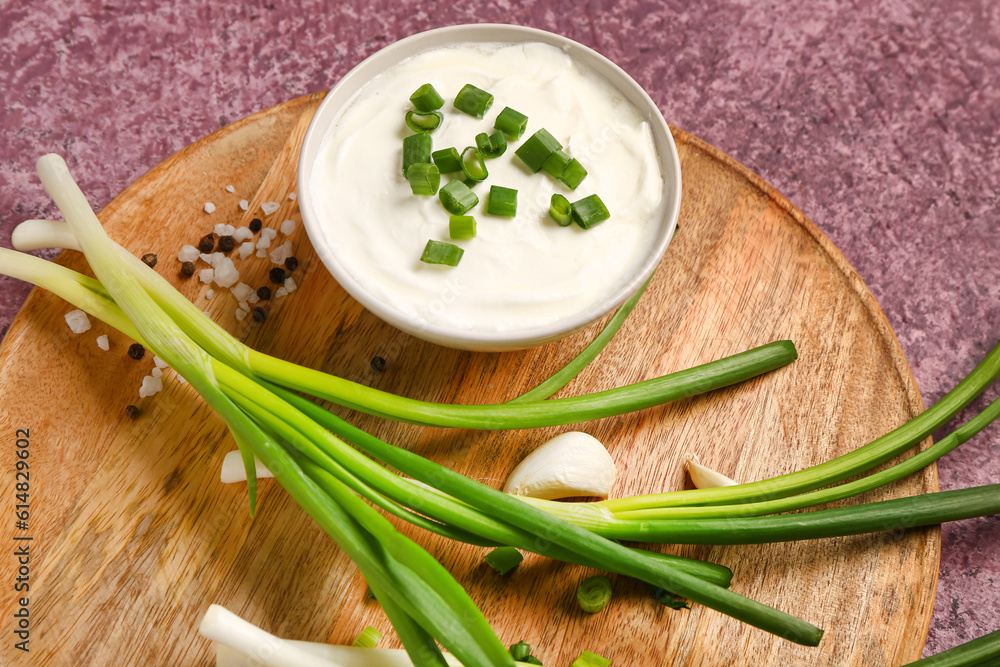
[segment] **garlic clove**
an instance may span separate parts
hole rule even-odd
[[[227,453],[224,457],[219,480],[223,483],[231,483],[246,482],[246,471],[240,451],[236,450]],[[275,476],[255,457],[255,464],[256,476],[258,479],[269,478]]]
[[[686,467],[693,484],[697,488],[713,488],[737,485],[737,482],[726,476],[701,464],[695,454],[689,454],[686,461]]]
[[[604,446],[593,436],[580,432],[566,432],[549,440],[529,454],[516,466],[507,479],[503,491],[510,494],[550,500],[571,497],[589,496],[607,498],[615,479],[616,470],[614,462]]]

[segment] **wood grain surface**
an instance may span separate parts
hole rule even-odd
[[[281,637],[346,644],[367,624],[385,631],[384,647],[399,643],[354,565],[271,480],[262,481],[257,518],[249,518],[245,487],[218,483],[220,461],[235,446],[223,423],[168,369],[161,394],[140,401],[137,388],[154,363],[127,357],[128,340],[98,321],[88,333],[72,335],[62,318],[71,308],[53,295],[35,289],[9,330],[0,353],[0,456],[4,492],[1,499],[0,665],[211,665],[214,650],[196,631],[208,604],[219,603]],[[892,331],[863,283],[829,241],[777,192],[717,150],[676,129],[684,183],[679,229],[647,294],[604,354],[559,395],[600,390],[677,370],[783,338],[794,340],[801,358],[788,367],[735,387],[642,412],[574,426],[603,440],[619,466],[615,496],[683,488],[686,453],[742,482],[789,472],[856,448],[922,411],[920,395]],[[929,624],[938,568],[938,529],[760,546],[651,548],[720,562],[735,570],[734,590],[808,620],[827,631],[819,648],[799,647],[701,607],[676,612],[658,605],[640,583],[615,577],[615,597],[604,613],[585,615],[574,602],[575,585],[592,571],[531,556],[510,577],[498,578],[482,563],[483,551],[404,527],[466,586],[504,642],[529,641],[547,666],[567,666],[584,647],[613,659],[613,665],[897,665],[918,658]],[[395,393],[443,402],[497,402],[525,391],[574,355],[598,331],[599,324],[564,341],[525,351],[485,354],[455,351],[422,342],[379,321],[344,293],[316,259],[299,223],[295,233],[299,290],[275,302],[265,322],[235,321],[236,300],[224,289],[208,301],[207,286],[179,275],[176,251],[223,222],[239,225],[258,215],[272,228],[299,215],[293,199],[298,144],[321,95],[294,100],[234,123],[182,151],[133,184],[100,213],[109,234],[136,254],[158,253],[157,270],[238,337],[257,349]],[[418,428],[342,411],[362,428],[496,486],[522,456],[561,428],[496,433]],[[15,529],[13,488],[17,429],[30,431],[31,513],[28,531]],[[934,468],[852,502],[937,490]],[[29,597],[30,654],[13,648],[19,597]],[[13,591],[19,565],[13,550],[30,543],[30,592]],[[264,285],[270,260],[251,258],[239,264],[244,283]],[[81,255],[67,251],[58,261],[85,271]],[[281,210],[263,217],[260,202],[281,202]],[[376,354],[388,360],[385,371],[374,371],[369,362]],[[94,341],[108,333],[112,349],[103,353]],[[133,422],[123,412],[133,402],[142,412]],[[202,209],[207,200],[218,206],[211,216]],[[237,207],[240,198],[251,200],[248,213]]]

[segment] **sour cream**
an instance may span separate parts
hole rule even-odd
[[[518,331],[544,327],[593,308],[626,285],[654,245],[664,212],[663,181],[650,127],[643,114],[608,81],[555,46],[541,43],[513,44],[477,43],[456,45],[417,54],[382,72],[362,87],[334,121],[313,164],[309,186],[324,240],[340,265],[373,300],[420,325],[483,333]],[[414,196],[401,171],[402,139],[411,133],[404,121],[411,93],[424,83],[430,83],[445,99],[443,124],[431,136],[434,150],[472,146],[477,133],[492,133],[495,116],[507,105],[529,117],[526,132],[500,157],[486,162],[490,177],[473,189],[481,201],[469,214],[478,220],[475,239],[451,241],[448,232],[449,215],[436,196]],[[513,154],[526,138],[545,127],[589,173],[574,192],[545,173],[533,173]],[[547,214],[552,193],[561,193],[572,202],[596,192],[610,210],[611,218],[585,231],[575,224],[561,228]],[[454,95],[468,82],[494,95],[494,104],[481,120],[453,108]],[[458,267],[428,265],[418,260],[429,238],[456,244],[466,251]],[[502,218],[486,214],[487,195],[492,184],[518,190],[516,218]],[[443,174],[442,185],[456,175]]]

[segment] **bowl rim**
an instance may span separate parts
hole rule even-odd
[[[303,138],[298,164],[298,195],[300,212],[307,235],[325,268],[349,295],[382,320],[418,338],[453,348],[478,351],[497,351],[528,348],[561,339],[586,327],[618,307],[651,276],[659,264],[675,232],[680,208],[682,182],[679,155],[669,126],[656,104],[639,84],[617,64],[593,49],[561,35],[532,27],[500,23],[457,24],[419,32],[385,46],[358,63],[331,88],[317,108]],[[449,44],[485,42],[514,43],[527,41],[543,43],[558,47],[602,76],[636,106],[650,126],[663,181],[662,195],[667,198],[659,223],[660,227],[654,242],[636,271],[611,295],[570,317],[539,326],[499,332],[461,330],[420,320],[388,306],[370,294],[362,283],[341,266],[332,249],[325,243],[315,211],[310,185],[312,169],[330,126],[345,106],[374,75],[414,55]]]

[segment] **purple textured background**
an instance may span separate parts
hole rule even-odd
[[[871,289],[898,335],[927,405],[941,397],[995,344],[1000,330],[1000,254],[998,141],[1000,121],[1000,4],[993,0],[769,0],[642,1],[354,2],[304,0],[294,6],[225,1],[81,0],[5,0],[0,8],[0,245],[9,247],[12,227],[22,219],[52,215],[54,209],[35,178],[33,161],[46,151],[63,153],[94,206],[100,207],[164,158],[228,122],[302,94],[327,89],[360,60],[390,42],[419,31],[450,24],[487,21],[519,23],[558,32],[594,48],[618,63],[645,87],[669,121],[727,152],[784,193],[834,241]],[[925,656],[1000,628],[1000,521],[997,517],[946,525],[938,593]],[[997,482],[1000,477],[1000,433],[993,427],[939,463],[942,489]],[[0,333],[5,331],[28,291],[26,286],[0,277]]]

